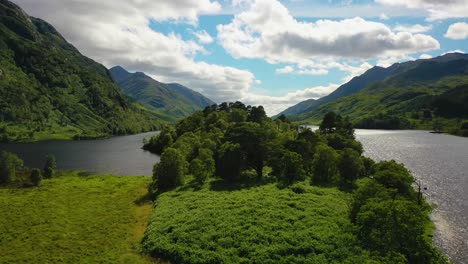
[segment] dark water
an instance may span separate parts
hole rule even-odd
[[[56,155],[58,168],[62,170],[85,170],[94,173],[108,173],[116,175],[152,175],[152,169],[155,162],[159,161],[159,156],[150,153],[141,149],[144,137],[148,139],[153,135],[155,135],[159,132],[151,132],[142,134],[109,138],[110,139],[94,140],[72,141],[47,141],[31,143],[14,143],[0,144],[0,151],[3,150],[15,153],[24,160],[26,166],[42,168],[47,154],[52,154]]]
[[[408,168],[427,190],[425,194],[428,201],[434,205],[435,209],[432,216],[436,226],[436,231],[434,239],[435,244],[449,257],[453,263],[468,263],[468,138],[437,134],[432,134],[426,131],[392,131],[370,130],[356,130],[357,139],[362,142],[365,150],[365,155],[377,160],[389,160],[393,159],[404,164]]]

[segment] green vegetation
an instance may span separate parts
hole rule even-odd
[[[150,259],[140,254],[141,247],[140,242],[152,209],[151,203],[136,202],[147,193],[147,187],[151,180],[146,177],[116,177],[108,175],[90,176],[83,176],[78,172],[61,173],[52,179],[43,180],[41,186],[32,188],[0,187],[0,263],[151,263]]]
[[[430,208],[412,186],[414,179],[403,166],[393,161],[376,163],[362,156],[362,145],[355,140],[351,123],[339,115],[328,113],[321,124],[319,133],[293,126],[285,116],[273,121],[266,116],[262,106],[253,107],[237,102],[211,106],[180,121],[175,130],[167,129],[146,143],[144,148],[162,153],[161,162],[155,165],[153,180],[150,190],[156,197],[156,207],[143,241],[144,250],[151,255],[179,263],[446,263],[445,258],[432,246],[429,214]]]
[[[158,118],[169,122],[174,123],[180,119],[189,115],[210,105],[215,104],[211,100],[192,90],[179,84],[167,84],[161,83],[140,72],[134,73],[130,73],[121,67],[117,66],[109,70],[112,76],[124,93],[126,95],[145,106],[148,109]]]
[[[306,101],[283,112],[292,120],[306,124],[318,124],[326,113],[334,112],[346,117],[353,123],[356,128],[383,129],[423,129],[463,136],[468,136],[468,131],[463,125],[468,119],[468,78],[466,74],[468,67],[468,55],[455,53],[428,60],[420,60],[393,65],[388,68],[376,67],[339,88],[331,94],[317,101]]]
[[[109,135],[136,133],[155,129],[159,124],[148,114],[126,98],[111,78],[109,73],[105,67],[83,56],[71,45],[50,25],[44,21],[28,16],[16,5],[6,0],[0,2],[0,141],[30,141],[50,139],[94,138]]]

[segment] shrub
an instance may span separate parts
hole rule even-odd
[[[32,169],[30,177],[31,181],[34,186],[40,186],[40,185],[42,181],[42,174],[40,170],[36,168],[34,169]]]
[[[57,168],[56,159],[54,155],[48,155],[46,158],[46,162],[44,168],[44,178],[50,179],[51,178],[54,176],[56,168]]]

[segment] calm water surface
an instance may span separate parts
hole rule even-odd
[[[454,263],[468,263],[468,138],[464,138],[446,135],[428,133],[427,131],[393,131],[371,130],[356,130],[357,139],[362,142],[365,150],[365,155],[377,160],[389,160],[393,159],[404,164],[427,189],[425,193],[428,200],[435,208],[432,216],[436,225],[435,244],[447,254]]]
[[[15,153],[24,160],[26,166],[42,168],[45,162],[45,158],[47,154],[52,154],[56,155],[58,168],[62,170],[85,170],[94,173],[108,173],[116,175],[152,175],[152,170],[154,163],[159,161],[159,156],[150,153],[141,149],[143,138],[148,138],[160,132],[152,132],[136,135],[115,137],[107,139],[95,140],[71,141],[46,141],[31,143],[14,143],[0,144],[0,151],[4,150]]]

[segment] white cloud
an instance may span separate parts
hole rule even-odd
[[[433,58],[433,56],[429,54],[421,54],[419,58],[420,59],[429,59]]]
[[[326,75],[330,72],[328,70],[324,69],[301,69],[297,71],[297,74],[304,75]]]
[[[290,65],[286,66],[282,68],[276,69],[275,73],[276,72],[278,74],[285,74],[294,72],[294,70],[295,70],[293,66],[288,66]]]
[[[439,42],[429,35],[415,34],[408,32],[394,32],[384,24],[365,20],[361,18],[346,19],[341,21],[321,20],[314,23],[300,22],[290,15],[289,10],[276,0],[257,0],[247,1],[243,0],[244,10],[235,16],[234,20],[230,24],[218,25],[218,39],[227,52],[236,58],[260,58],[272,63],[282,62],[287,63],[296,63],[303,60],[327,57],[338,58],[352,58],[365,59],[377,57],[394,56],[437,49],[440,47]]]
[[[443,36],[450,39],[457,40],[467,39],[468,37],[468,23],[460,22],[459,23],[455,23],[449,26],[449,27],[446,34]]]
[[[184,23],[196,24],[198,15],[203,14],[212,14],[220,11],[221,7],[218,2],[209,0],[160,0],[156,1],[148,0],[129,1],[125,0],[108,0],[94,1],[88,0],[74,1],[52,0],[17,0],[16,2],[26,10],[31,15],[42,18],[50,22],[73,44],[84,54],[102,63],[108,67],[120,65],[132,71],[142,71],[160,81],[167,82],[179,82],[202,93],[217,102],[239,99],[247,92],[255,79],[252,73],[244,70],[196,61],[192,58],[198,53],[207,51],[196,42],[191,40],[184,40],[176,34],[165,34],[153,31],[149,26],[150,20],[165,21],[169,20]]]
[[[432,30],[432,25],[429,25],[425,26],[418,24],[414,24],[416,25],[398,25],[394,27],[394,30],[398,32],[402,32],[419,33],[423,33]]]
[[[260,84],[258,85],[262,84],[262,81],[257,79],[258,80],[253,81],[256,83],[254,84]]]
[[[381,13],[379,16],[380,19],[383,20],[388,20],[389,18],[385,13]]]
[[[394,64],[395,63],[415,60],[415,58],[405,55],[401,55],[403,56],[391,56],[384,58],[381,59],[377,61],[377,66],[384,67],[388,67]]]
[[[440,55],[444,55],[452,53],[465,53],[465,51],[458,49],[456,50],[451,50],[443,53]]]
[[[464,18],[468,17],[468,0],[407,0],[374,0],[378,3],[388,6],[398,6],[416,10],[426,10],[429,14],[428,20],[438,20],[452,18]]]
[[[200,43],[205,44],[209,44],[213,42],[214,41],[210,34],[203,30],[202,31],[194,32],[193,33],[198,39]]]
[[[278,113],[291,106],[306,100],[311,99],[317,99],[325,96],[337,89],[340,86],[336,84],[330,84],[327,86],[319,86],[297,91],[287,93],[286,95],[277,97],[264,95],[249,94],[243,97],[242,101],[247,104],[258,105],[263,105],[268,115],[272,116]]]

